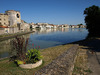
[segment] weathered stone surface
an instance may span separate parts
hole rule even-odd
[[[71,75],[74,65],[74,60],[77,55],[78,49],[78,45],[77,44],[75,45],[69,49],[67,50],[65,51],[67,52],[65,52],[58,57],[48,65],[45,67],[36,72],[35,75]]]
[[[42,60],[39,61],[33,64],[22,64],[18,66],[25,69],[30,69],[35,68],[41,65],[42,64]]]

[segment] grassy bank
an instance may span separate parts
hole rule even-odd
[[[28,32],[24,32],[11,34],[6,34],[0,35],[0,41],[1,41],[13,38],[16,36],[19,36],[27,34],[34,32],[35,31],[30,31]]]
[[[95,52],[99,52],[96,50],[100,48],[99,43],[100,45],[100,38],[90,38],[88,39],[83,40],[75,42],[71,43],[73,44],[79,44],[79,52],[76,59],[74,66],[73,75],[91,75],[92,74],[94,70],[93,71],[89,65],[94,65],[89,63],[92,61],[88,61],[92,58],[90,57],[93,56],[95,56]],[[98,64],[93,63],[95,64],[92,68],[96,65]],[[93,58],[96,60],[97,60],[97,58]],[[97,70],[98,70],[96,67],[94,68]],[[96,75],[95,73],[97,72],[93,73]],[[91,56],[88,55],[90,54]]]
[[[90,46],[86,45],[86,43],[90,43],[92,41],[96,39],[85,39],[87,40],[83,40],[71,43],[72,44],[62,45],[58,46],[45,49],[41,50],[41,54],[43,58],[43,63],[40,67],[33,69],[23,69],[19,67],[15,66],[17,65],[12,62],[9,62],[9,59],[1,60],[0,63],[0,75],[34,75],[34,73],[43,67],[49,64],[50,63],[61,54],[65,51],[69,49],[69,48],[73,46],[73,44],[79,44],[80,45],[79,48],[79,52],[74,65],[73,75],[82,75],[80,74],[84,75],[88,75],[87,74],[92,72],[88,67],[87,62],[88,64],[87,58],[87,54],[86,53],[88,49],[89,51],[88,47]]]
[[[87,53],[87,49],[83,49],[88,47],[83,46],[79,46],[79,51],[75,62],[73,71],[73,75],[89,75],[87,74],[91,72],[91,71],[88,67],[88,62],[87,57],[88,59]]]
[[[23,69],[19,67],[15,66],[17,65],[10,61],[9,63],[9,59],[1,60],[0,63],[0,75],[34,75],[35,72],[41,68],[47,65],[51,62],[61,54],[68,49],[74,45],[72,44],[68,44],[66,45],[62,45],[58,46],[45,49],[41,50],[41,54],[43,58],[43,63],[40,67],[33,69]]]

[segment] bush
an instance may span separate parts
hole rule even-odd
[[[32,50],[28,50],[28,52],[26,54],[26,63],[35,63],[41,59],[42,57],[40,55],[40,51],[37,49],[30,49]]]
[[[21,37],[17,37],[17,35],[14,40],[13,39],[11,43],[12,47],[12,53],[16,52],[15,53],[15,54],[12,55],[17,57],[15,58],[19,60],[24,60],[26,57],[26,52],[29,38],[28,37],[25,41],[25,38]]]
[[[14,55],[15,60],[14,58],[13,62],[14,60],[17,65],[29,63],[35,63],[41,59],[39,48],[39,46],[37,49],[37,45],[35,49],[34,47],[34,43],[33,45],[32,43],[33,49],[29,50],[26,52],[28,43],[28,37],[26,40],[22,37],[17,37],[12,41],[13,51],[15,50],[16,54],[17,55]],[[16,57],[16,58],[15,59],[15,57]]]

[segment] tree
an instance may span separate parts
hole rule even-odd
[[[82,23],[77,25],[77,27],[78,25],[80,29],[83,24]]]
[[[25,20],[24,23],[27,23]]]
[[[83,25],[82,22],[81,24],[77,24],[79,25]]]
[[[85,16],[86,14],[85,18],[85,22],[87,26],[87,28],[89,32],[89,34],[95,35],[95,34],[100,36],[100,8],[97,6],[94,5],[90,7],[85,9],[84,12]]]

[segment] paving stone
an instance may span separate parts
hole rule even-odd
[[[61,55],[58,57],[48,65],[36,72],[35,75],[71,75],[72,73],[74,62],[75,57],[77,56],[78,48],[79,47],[77,44],[75,45],[69,49],[67,50],[65,51],[67,52],[65,52]]]

